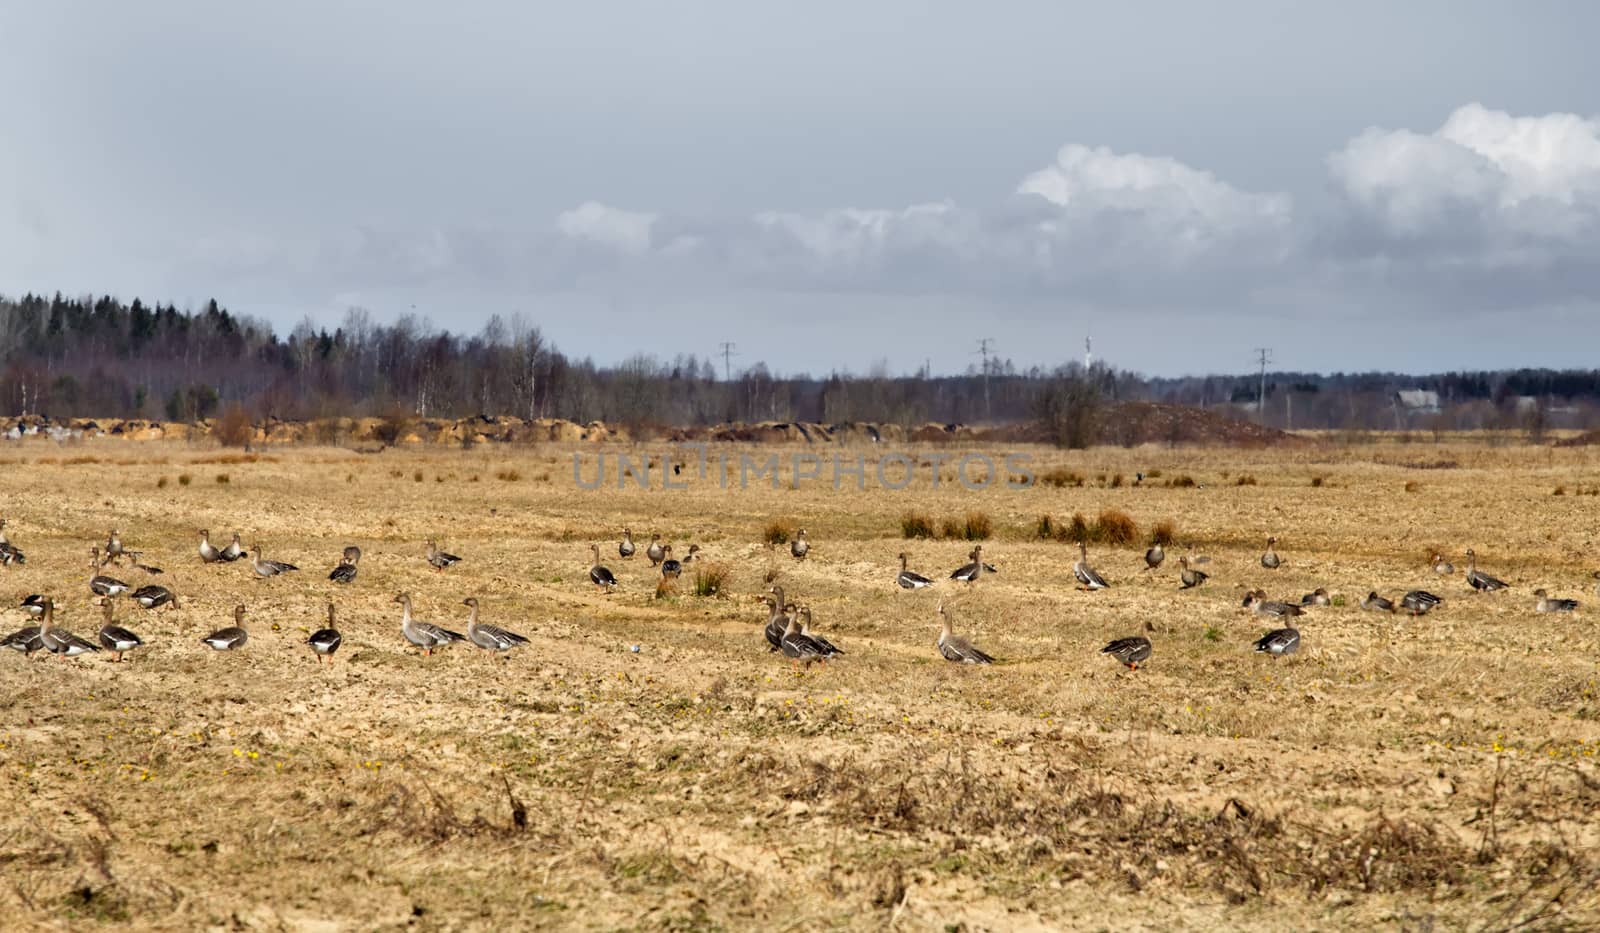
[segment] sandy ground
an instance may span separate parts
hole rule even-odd
[[[1600,461],[1590,452],[1454,442],[1265,451],[1101,450],[1069,455],[1033,450],[1033,467],[1076,470],[1086,485],[969,492],[920,474],[905,491],[833,489],[828,473],[797,488],[726,489],[686,471],[687,489],[578,489],[569,448],[409,451],[273,450],[250,462],[180,443],[0,447],[5,530],[29,560],[0,572],[7,607],[34,591],[59,597],[59,625],[92,637],[101,618],[88,590],[88,547],[114,526],[163,576],[112,568],[135,586],[155,579],[178,591],[182,608],[148,612],[124,600],[117,617],[150,643],[124,663],[0,655],[0,904],[10,928],[82,928],[98,921],[168,929],[1108,929],[1593,928],[1600,924],[1600,736],[1593,584]],[[1095,594],[1073,588],[1071,545],[1035,537],[1039,515],[1095,517],[1105,507],[1176,524],[1178,541],[1212,558],[1208,586],[1179,593],[1175,546],[1160,571],[1143,571],[1143,545],[1091,547],[1090,559],[1114,585]],[[400,638],[396,593],[411,592],[420,617],[462,629],[467,595],[532,644],[500,659],[463,645],[423,658]],[[766,650],[759,597],[771,579],[814,609],[816,625],[849,653],[828,667],[799,671]],[[1344,603],[1309,612],[1301,655],[1273,663],[1249,647],[1270,626],[1238,605],[1252,586],[1289,599],[1325,585]],[[729,569],[721,596],[695,597],[689,577],[660,597],[648,562],[616,558],[624,524],[644,543],[654,532]],[[993,519],[985,554],[1001,571],[969,588],[942,578],[965,561],[969,542],[901,539],[902,513],[955,518],[977,509]],[[246,565],[202,566],[194,551],[201,526],[223,542],[234,529],[302,572],[258,581]],[[1467,546],[1513,589],[1485,597],[1428,569],[1427,550],[1439,546],[1461,567]],[[958,627],[1004,663],[969,669],[939,659],[935,607],[943,599]],[[1421,620],[1360,611],[1355,602],[1372,587],[1394,597],[1416,586],[1445,596],[1444,607]],[[814,548],[803,564],[761,544],[764,525],[782,517],[807,527]],[[319,666],[303,642],[335,601],[345,642],[333,665]],[[1135,633],[1155,642],[1150,663],[1131,673],[1097,652],[1110,639]],[[213,654],[198,639],[228,622],[235,602],[247,605],[248,646]],[[346,543],[365,550],[357,582],[341,588],[325,578]],[[939,585],[911,594],[892,585],[900,550]],[[1532,589],[1586,600],[1576,616],[1534,614]],[[609,596],[587,584],[591,541],[622,582]],[[465,560],[441,574],[423,560],[427,536]],[[1287,566],[1268,572],[1256,559],[1273,533]],[[27,623],[9,607],[5,631]]]

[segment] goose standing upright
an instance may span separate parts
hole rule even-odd
[[[110,529],[105,547],[106,563],[119,562],[124,552],[119,530]]]
[[[1260,562],[1263,567],[1269,569],[1278,569],[1281,565],[1281,559],[1274,549],[1277,542],[1276,536],[1267,538],[1267,546],[1265,551],[1260,558]]]
[[[948,662],[967,664],[992,664],[995,659],[975,646],[967,639],[955,635],[947,612],[941,601],[937,610],[941,623],[941,632],[936,644],[941,654]]]
[[[824,650],[815,640],[801,633],[798,621],[799,613],[787,618],[785,631],[780,641],[780,647],[783,654],[791,660],[793,665],[798,666],[803,661],[808,668],[812,662],[825,662]]]
[[[1146,565],[1146,570],[1155,570],[1164,562],[1165,556],[1164,548],[1160,541],[1154,541],[1150,547],[1145,553],[1144,557]]]
[[[36,624],[26,626],[11,633],[0,639],[0,648],[9,648],[22,652],[26,657],[31,657],[34,652],[43,649],[43,644],[40,637],[41,626]]]
[[[430,538],[427,543],[427,560],[436,570],[441,572],[445,569],[459,562],[461,558],[455,555],[439,550],[434,539]]]
[[[122,662],[126,652],[142,647],[144,643],[138,635],[129,630],[114,623],[114,603],[110,598],[102,599],[104,623],[98,634],[98,640],[105,649],[114,653],[116,662]]]
[[[631,531],[627,528],[623,528],[621,539],[618,546],[619,557],[624,560],[632,558],[636,552],[636,546],[631,537]]]
[[[295,565],[280,561],[263,559],[261,546],[257,544],[252,548],[253,560],[252,567],[257,576],[263,578],[269,578],[300,569]]]
[[[1474,549],[1468,548],[1465,553],[1468,559],[1466,580],[1473,589],[1480,592],[1493,592],[1508,588],[1508,584],[1492,576],[1481,572],[1476,569],[1476,557]]]
[[[1537,599],[1534,610],[1539,613],[1554,613],[1575,612],[1579,607],[1579,602],[1574,599],[1566,599],[1549,597],[1546,589],[1540,588],[1535,590],[1533,594]]]
[[[331,662],[335,653],[342,644],[342,633],[336,628],[334,604],[330,601],[327,605],[327,625],[311,634],[306,641],[317,656],[319,665],[326,661]]]
[[[809,543],[806,529],[800,528],[790,543],[791,555],[798,560],[803,560],[807,557],[809,550]]]
[[[900,571],[896,578],[897,585],[901,588],[911,590],[927,587],[933,584],[932,580],[909,570],[907,566],[908,562],[908,556],[906,552],[900,552],[898,556],[901,566]]]
[[[698,544],[690,544],[687,552],[681,562],[685,564],[696,561],[703,560],[698,555],[701,549]]]
[[[411,644],[424,649],[424,656],[430,656],[435,648],[442,647],[453,642],[465,640],[463,635],[434,624],[415,620],[412,613],[412,602],[409,594],[401,593],[395,597],[395,601],[403,606],[401,630],[405,639]]]
[[[39,638],[43,648],[59,658],[63,659],[101,650],[99,646],[68,631],[53,627],[54,601],[46,597],[44,608],[44,614],[41,620]]]
[[[129,590],[128,584],[115,578],[98,573],[104,564],[100,557],[98,546],[91,548],[91,563],[92,573],[89,585],[91,592],[97,595],[107,597],[114,597]]]
[[[681,575],[682,565],[680,561],[672,557],[672,545],[668,544],[663,547],[664,558],[661,564],[661,571],[664,579],[676,579]]]
[[[1081,587],[1090,591],[1106,589],[1109,585],[1100,574],[1087,563],[1086,544],[1083,540],[1078,540],[1079,558],[1073,565],[1074,575]]]
[[[652,539],[646,550],[646,556],[650,561],[652,568],[657,567],[663,561],[665,553],[660,541],[660,534],[652,534]]]
[[[812,611],[809,606],[801,606],[796,609],[801,634],[816,643],[822,651],[824,660],[845,653],[834,645],[826,638],[811,631]]]
[[[611,570],[601,565],[599,561],[599,555],[598,544],[591,544],[593,562],[589,571],[589,578],[594,585],[603,590],[609,591],[617,586],[617,581]]]
[[[198,554],[203,563],[213,563],[222,560],[221,553],[209,540],[209,531],[205,529],[199,529],[200,541],[198,548]]]
[[[360,547],[351,546],[345,548],[340,562],[328,575],[328,579],[336,583],[345,584],[351,583],[356,579],[358,572],[358,564],[361,557]]]
[[[470,609],[466,630],[466,637],[469,642],[493,654],[506,652],[515,647],[528,643],[528,639],[521,635],[491,624],[479,624],[478,619],[479,602],[476,597],[469,597],[462,602]]]
[[[976,545],[969,554],[969,563],[957,569],[951,573],[950,578],[970,584],[975,584],[984,573],[991,572],[989,567],[982,560],[982,545]]]
[[[201,639],[202,643],[217,651],[231,651],[241,649],[248,641],[248,634],[244,627],[245,607],[241,604],[235,606],[233,612],[234,624],[217,630]]]
[[[241,543],[240,535],[237,531],[232,533],[232,540],[219,554],[219,559],[224,562],[236,562],[245,556],[246,552]]]
[[[1100,651],[1110,655],[1130,670],[1137,670],[1140,663],[1148,659],[1152,652],[1152,645],[1148,638],[1140,636],[1133,636],[1113,640]]]
[[[781,650],[781,645],[789,620],[785,612],[784,590],[781,586],[773,585],[769,591],[772,595],[772,608],[766,625],[764,629],[764,635],[770,646],[769,651]]]
[[[1190,565],[1190,559],[1186,554],[1179,557],[1181,589],[1186,589],[1201,586],[1210,576],[1202,571],[1192,569]]]

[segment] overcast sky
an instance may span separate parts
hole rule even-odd
[[[490,313],[529,313],[565,351],[611,363],[635,352],[711,354],[721,340],[783,372],[867,368],[965,370],[981,336],[1021,367],[1078,358],[1091,331],[1098,357],[1151,374],[1249,371],[1252,347],[1269,346],[1282,369],[1343,370],[1598,365],[1600,300],[1600,4],[1436,2],[1322,4],[971,2],[429,2],[0,2],[0,292],[104,292],[197,305],[210,296],[287,331],[305,315],[332,327],[355,304],[386,320],[415,309],[443,329],[476,332]]]

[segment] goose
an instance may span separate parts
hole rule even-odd
[[[594,562],[589,571],[589,577],[592,583],[601,589],[609,591],[617,586],[617,581],[613,572],[599,563],[599,557],[598,544],[591,545]]]
[[[241,543],[240,534],[234,531],[231,542],[219,554],[219,560],[226,562],[235,562],[245,556],[246,552]]]
[[[781,650],[781,643],[789,621],[785,611],[784,592],[782,586],[775,586],[770,587],[772,605],[770,614],[764,630],[764,635],[770,646],[769,651]]]
[[[165,605],[170,605],[175,609],[179,607],[176,595],[169,589],[163,586],[153,584],[140,587],[132,592],[132,598],[146,609],[155,609]]]
[[[103,602],[104,612],[104,623],[98,634],[99,643],[107,650],[115,653],[115,662],[122,662],[126,652],[142,647],[144,643],[138,635],[123,627],[114,624],[114,602],[106,598]]]
[[[896,578],[896,582],[902,589],[913,590],[933,585],[933,581],[908,569],[908,555],[902,551],[898,556],[902,568]]]
[[[793,557],[798,560],[805,560],[809,551],[809,545],[806,529],[802,528],[797,531],[795,536],[790,543],[790,550]]]
[[[1454,573],[1455,569],[1453,564],[1449,562],[1439,553],[1434,553],[1430,562],[1433,572],[1439,575],[1449,575]]]
[[[1251,608],[1256,614],[1280,618],[1290,616],[1296,616],[1305,615],[1304,611],[1300,606],[1280,601],[1272,601],[1267,599],[1262,591],[1256,590],[1246,595],[1242,605],[1247,608]]]
[[[1468,559],[1466,580],[1473,589],[1482,592],[1492,592],[1508,588],[1507,584],[1497,578],[1481,572],[1476,569],[1475,558],[1475,551],[1470,548],[1465,551]]]
[[[788,616],[784,633],[780,641],[780,647],[783,654],[791,660],[795,667],[804,662],[808,668],[812,662],[825,662],[824,649],[813,639],[801,633],[797,614]]]
[[[149,575],[161,575],[165,573],[162,568],[142,563],[142,552],[138,551],[125,550],[123,553],[129,557],[132,567]]]
[[[106,575],[99,574],[98,570],[105,565],[99,555],[99,548],[94,546],[91,550],[91,567],[94,571],[89,582],[90,590],[96,595],[107,597],[114,597],[129,590],[129,586],[120,580]]]
[[[24,597],[20,603],[20,607],[31,616],[37,618],[43,615],[45,597],[36,593]]]
[[[681,562],[685,564],[699,560],[698,554],[701,547],[697,544],[691,544]]]
[[[213,563],[223,560],[222,554],[209,540],[209,531],[205,529],[199,529],[200,542],[198,548],[198,553],[203,563]]]
[[[951,573],[950,578],[970,584],[976,583],[984,573],[989,572],[989,567],[981,560],[982,546],[978,545],[968,554],[970,562]]]
[[[1268,653],[1275,659],[1280,656],[1297,653],[1300,643],[1300,632],[1294,628],[1283,628],[1268,632],[1254,643],[1254,651]]]
[[[202,643],[217,651],[232,651],[243,647],[248,642],[248,634],[243,625],[245,610],[244,605],[236,605],[233,612],[234,625],[219,629],[201,639]]]
[[[1375,591],[1371,591],[1368,595],[1360,600],[1360,607],[1364,610],[1370,611],[1395,612],[1395,606],[1393,601],[1379,595]]]
[[[810,631],[810,625],[812,621],[812,611],[809,606],[802,606],[797,608],[797,615],[800,622],[800,633],[809,638],[822,649],[824,659],[846,653],[834,645],[826,638]]]
[[[937,609],[941,622],[941,632],[936,644],[941,654],[947,661],[966,664],[992,664],[995,659],[975,646],[968,640],[954,634],[949,617],[941,601]]]
[[[1152,645],[1148,638],[1140,636],[1133,636],[1116,639],[1101,649],[1101,653],[1109,654],[1119,662],[1131,670],[1137,670],[1139,664],[1148,659],[1152,652]]]
[[[331,662],[335,653],[342,644],[342,635],[336,627],[334,604],[330,601],[327,605],[328,618],[326,626],[310,634],[306,642],[317,656],[319,665],[325,660]]]
[[[1179,558],[1181,589],[1185,589],[1197,587],[1205,583],[1210,576],[1202,571],[1192,569],[1190,565],[1190,558],[1186,555]]]
[[[13,563],[26,564],[26,559],[22,552],[11,543],[4,533],[4,529],[6,522],[5,518],[0,518],[0,562],[7,566]]]
[[[461,558],[455,555],[439,550],[434,539],[430,538],[427,543],[427,560],[435,569],[441,572],[445,569],[459,562]]]
[[[1147,570],[1155,570],[1164,562],[1165,556],[1163,545],[1158,541],[1152,543],[1151,547],[1146,551],[1144,557]]]
[[[430,623],[414,620],[412,613],[412,602],[409,594],[403,593],[396,596],[394,601],[402,605],[403,609],[401,628],[404,638],[413,645],[423,648],[425,656],[430,656],[435,648],[444,646],[456,641],[465,640],[463,635]]]
[[[264,578],[269,578],[300,569],[295,565],[280,561],[263,559],[261,546],[257,544],[252,548],[253,558],[252,567],[257,576]]]
[[[1575,612],[1579,607],[1579,601],[1572,599],[1551,598],[1543,587],[1535,590],[1533,594],[1537,599],[1535,611],[1541,613]]]
[[[1260,562],[1263,567],[1269,569],[1278,569],[1281,565],[1281,560],[1274,548],[1278,540],[1274,537],[1267,538],[1267,548],[1260,558]]]
[[[9,648],[22,652],[26,656],[31,656],[34,652],[44,648],[40,637],[41,625],[29,625],[15,631],[0,640],[0,648]]]
[[[671,557],[672,545],[664,545],[664,559],[661,565],[662,578],[675,579],[681,575],[682,565],[680,561]]]
[[[1303,596],[1300,605],[1303,606],[1326,606],[1331,605],[1331,599],[1328,592],[1325,588],[1320,587],[1313,591]]]
[[[528,639],[521,635],[491,624],[481,624],[477,621],[479,606],[477,598],[471,596],[462,602],[470,609],[466,630],[466,637],[469,642],[492,653],[505,652],[519,645],[528,644]]]
[[[120,538],[120,532],[116,529],[110,529],[105,547],[106,562],[117,562],[123,555],[124,551],[122,542]]]
[[[1399,606],[1415,616],[1423,615],[1442,604],[1443,599],[1425,590],[1413,590],[1407,592],[1400,601]]]
[[[621,540],[618,546],[618,552],[621,559],[630,559],[636,552],[636,546],[631,537],[630,529],[624,528],[622,532]]]
[[[54,607],[53,601],[47,598],[44,605],[44,612],[40,627],[39,636],[42,647],[59,658],[63,659],[101,650],[99,646],[68,631],[56,628],[52,626]]]
[[[1109,585],[1100,574],[1088,564],[1086,554],[1086,543],[1080,539],[1078,543],[1079,553],[1079,560],[1073,564],[1073,574],[1082,588],[1091,591],[1106,589]]]
[[[663,561],[665,552],[660,542],[660,534],[653,534],[651,542],[646,551],[646,555],[653,567],[657,566]]]
[[[345,549],[340,562],[328,575],[329,580],[342,584],[350,584],[356,579],[361,552],[358,547],[351,546]]]

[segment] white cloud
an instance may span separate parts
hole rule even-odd
[[[652,230],[658,215],[618,209],[590,200],[577,208],[560,214],[557,220],[557,229],[564,235],[572,239],[588,241],[628,253],[643,253],[651,248]]]
[[[1457,109],[1439,129],[1430,134],[1369,129],[1328,158],[1333,178],[1359,216],[1384,236],[1461,252],[1465,245],[1486,261],[1545,258],[1529,246],[1556,248],[1594,239],[1600,210],[1600,122],[1564,112],[1520,118],[1473,103]]]

